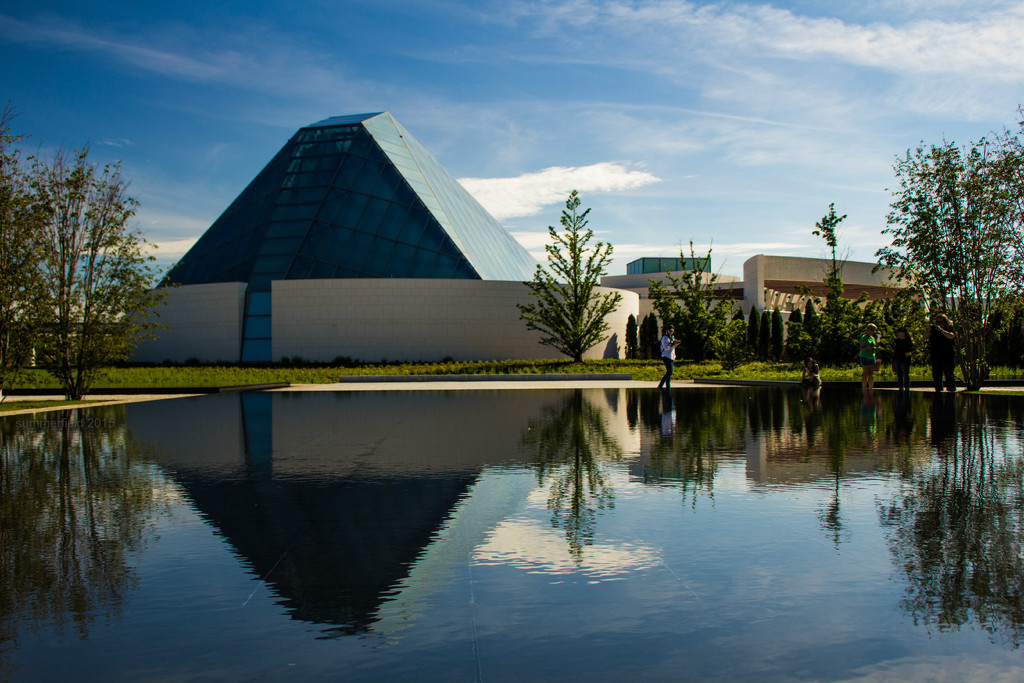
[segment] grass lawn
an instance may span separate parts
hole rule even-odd
[[[340,376],[379,376],[494,374],[572,374],[599,373],[628,374],[635,380],[656,382],[663,375],[663,365],[657,361],[598,360],[581,363],[551,360],[546,361],[465,362],[394,364],[373,364],[354,367],[336,367],[320,366],[292,367],[281,365],[261,367],[215,366],[154,366],[108,367],[100,370],[93,385],[97,389],[152,389],[215,387],[282,382],[297,384],[316,384],[335,383]],[[676,362],[675,379],[711,378],[780,381],[798,381],[801,375],[801,364],[756,362],[743,365],[730,372],[723,371],[719,362],[690,363]],[[0,414],[16,410],[49,409],[87,405],[96,401],[71,401],[9,400],[0,403]],[[61,384],[44,369],[27,369],[19,375],[17,388],[53,389],[59,394]],[[823,367],[820,374],[824,382],[860,381],[860,368],[851,364],[845,367]],[[1016,369],[995,368],[992,379],[1018,379]],[[911,370],[912,380],[930,380],[930,368],[918,365]],[[875,375],[877,380],[888,381],[895,379],[890,369],[884,369]],[[1024,395],[1024,391],[1007,392],[1001,394]]]
[[[314,384],[335,383],[340,376],[377,376],[496,374],[566,374],[599,373],[629,374],[634,380],[657,381],[663,373],[663,365],[657,361],[598,360],[581,363],[551,360],[547,361],[516,361],[372,364],[349,367],[333,367],[320,365],[296,366],[277,365],[261,367],[217,366],[146,366],[110,367],[100,369],[92,386],[97,389],[216,387],[277,382],[297,384]],[[800,364],[755,362],[743,365],[730,372],[723,371],[720,364],[714,361],[701,363],[676,362],[674,377],[681,380],[701,377],[785,381],[796,381],[801,377]],[[45,370],[27,369],[19,376],[16,388],[59,389],[60,383]],[[821,374],[823,381],[856,381],[860,379],[860,368],[851,364],[845,367],[822,367]],[[928,367],[920,366],[912,369],[911,378],[917,380],[931,379]],[[884,381],[895,379],[890,369],[882,369],[875,378]],[[992,378],[1008,377],[1011,370],[1004,373],[994,372]]]

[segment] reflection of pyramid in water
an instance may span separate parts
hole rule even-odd
[[[269,292],[271,280],[369,277],[527,280],[532,278],[535,261],[402,126],[387,113],[332,117],[299,130],[169,273],[165,281],[186,284],[247,281],[249,292]]]

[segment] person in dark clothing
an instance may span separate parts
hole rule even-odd
[[[804,388],[815,389],[821,387],[820,371],[818,363],[812,358],[808,357],[805,361],[802,373],[801,386]]]
[[[906,327],[900,327],[897,332],[893,347],[893,363],[899,392],[909,391],[910,385],[910,370],[912,353],[914,348],[914,343],[911,335],[909,331]]]
[[[943,387],[943,379],[948,392],[956,392],[956,387],[954,375],[955,351],[955,335],[949,318],[945,315],[940,315],[933,319],[933,324],[926,330],[926,338],[928,342],[931,359],[932,376],[936,392],[941,392]]]

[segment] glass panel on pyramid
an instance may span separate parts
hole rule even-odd
[[[536,262],[434,158],[387,112],[330,118],[299,130],[165,277],[165,283],[196,284],[219,282],[247,282],[249,292],[270,291],[270,281],[281,279],[342,278],[446,278],[520,281],[532,279]]]
[[[241,353],[242,362],[271,361],[271,281],[286,279],[355,278],[430,278],[523,281],[532,279],[537,262],[502,227],[388,112],[329,118],[299,130],[165,277],[164,284],[188,285],[227,282],[247,282]]]

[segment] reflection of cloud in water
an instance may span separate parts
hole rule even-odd
[[[474,554],[474,562],[481,565],[504,565],[518,568],[529,572],[556,575],[580,574],[597,579],[622,579],[632,572],[649,568],[661,564],[659,550],[641,544],[625,542],[597,541],[586,546],[582,556],[571,555],[563,532],[551,527],[548,520],[519,514],[502,522],[489,533],[485,542],[478,546]],[[546,491],[536,490],[529,495],[528,512],[536,511],[546,517]]]
[[[463,572],[474,548],[484,542],[490,530],[499,525],[501,521],[521,508],[522,502],[536,483],[531,472],[495,469],[484,473],[462,499],[450,517],[410,569],[408,576],[395,586],[393,596],[380,606],[375,617],[374,631],[381,634],[392,634],[408,626],[421,616],[432,597]]]
[[[517,519],[505,522],[491,533],[487,542],[478,548],[474,556],[475,562],[482,565],[503,565],[515,567],[531,572],[555,575],[568,574],[582,574],[592,578],[611,579],[624,579],[631,572],[652,567],[661,563],[659,554],[655,549],[632,543],[596,543],[587,546],[582,558],[574,557],[569,553],[563,533],[548,527],[538,520]]]
[[[883,662],[875,666],[865,667],[850,677],[834,680],[849,683],[868,683],[888,681],[929,681],[935,683],[963,683],[967,682],[988,683],[1015,683],[1024,679],[1024,668],[1011,663],[998,654],[999,661],[990,663],[984,662],[972,656],[960,656],[895,659]]]

